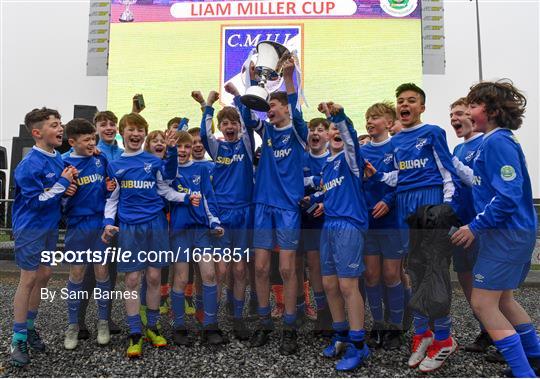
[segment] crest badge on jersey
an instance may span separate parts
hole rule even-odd
[[[477,152],[473,150],[474,151],[468,151],[465,157],[465,159],[468,163],[469,162],[475,157]]]
[[[288,135],[284,135],[282,138],[282,142],[283,144],[287,144],[290,140],[290,136],[291,138],[290,134],[286,134]]]
[[[515,169],[510,165],[504,165],[501,169],[500,173],[501,177],[504,181],[513,181],[516,177],[517,175]]]
[[[144,168],[145,172],[150,173],[152,169],[152,164],[150,163],[144,163]]]
[[[95,164],[97,168],[98,166],[98,168],[102,166],[101,161],[99,159],[95,158],[94,158],[95,160]]]
[[[336,160],[338,161],[334,161],[334,170],[337,170],[335,171],[339,170],[339,169],[341,162],[340,160]]]
[[[195,185],[199,185],[201,181],[201,176],[199,175],[195,175],[192,177],[192,181]]]
[[[385,153],[384,156],[384,160],[382,161],[386,164],[390,164],[393,160],[393,154],[389,153]]]
[[[420,150],[427,144],[428,141],[427,138],[417,138],[416,147],[419,151]]]

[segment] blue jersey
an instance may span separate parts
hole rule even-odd
[[[397,228],[397,221],[395,211],[395,188],[388,185],[386,183],[373,180],[364,181],[364,191],[369,214],[369,224],[371,229],[380,229]],[[391,137],[380,143],[371,142],[365,145],[361,146],[361,151],[362,155],[367,161],[373,165],[378,172],[387,173],[394,171],[394,145]],[[382,200],[391,210],[385,216],[375,220],[372,215],[373,207]]]
[[[15,234],[24,231],[28,233],[38,230],[54,230],[58,228],[58,224],[61,217],[61,198],[70,184],[66,178],[60,177],[65,165],[60,155],[57,151],[50,153],[35,146],[16,167],[14,175],[15,185],[14,202],[12,210],[13,220],[13,230]]]
[[[172,202],[185,202],[189,200],[184,194],[175,193],[163,179],[172,179],[176,176],[177,160],[176,148],[167,148],[167,157],[165,161],[149,153],[142,151],[131,153],[123,153],[120,158],[109,163],[109,171],[112,179],[116,181],[116,188],[107,200],[104,213],[104,225],[113,225],[117,212],[120,222],[127,224],[137,224],[151,221],[162,212],[165,204],[161,196]],[[174,175],[170,176],[170,168],[176,166]]]
[[[361,154],[356,132],[348,120],[343,112],[331,118],[331,120],[340,131],[340,135],[344,143],[344,149],[339,153],[328,158],[322,170],[324,211],[326,216],[325,223],[328,219],[328,217],[346,220],[360,229],[364,230],[368,230],[368,219],[367,208],[362,183],[364,168],[364,160]]]
[[[171,203],[171,225],[172,231],[178,231],[198,226],[208,227],[212,229],[220,225],[219,216],[219,211],[211,181],[207,170],[203,165],[195,164],[191,161],[183,165],[179,165],[177,175],[171,185],[175,191],[189,198],[189,195],[196,194],[201,195],[201,202],[198,207],[190,206],[187,207],[182,205]]]
[[[206,169],[210,176],[214,175],[213,174],[213,171],[215,167],[215,163],[213,161],[209,161],[209,160],[204,159],[202,160],[192,160],[192,162],[196,165],[200,165],[206,168]]]
[[[304,187],[302,161],[307,141],[308,131],[301,112],[297,94],[288,94],[289,111],[292,118],[292,123],[282,128],[278,128],[269,122],[258,120],[254,112],[250,112],[247,108],[241,111],[244,122],[248,127],[253,127],[262,136],[262,154],[257,168],[255,186],[254,202],[288,210],[299,211],[298,203],[304,196]]]
[[[101,140],[97,143],[97,147],[101,153],[105,156],[108,161],[110,161],[118,159],[124,151],[123,149],[119,147],[116,141],[111,144],[107,144]],[[69,150],[62,154],[62,158],[65,159],[71,155],[74,151],[73,146]]]
[[[453,155],[466,166],[472,169],[473,168],[474,158],[476,157],[477,151],[482,142],[483,134],[477,134],[466,141],[456,146],[453,152]],[[473,201],[472,188],[463,185],[460,190],[460,197],[458,211],[458,215],[463,223],[467,224],[472,221],[476,214]]]
[[[329,151],[325,150],[321,155],[315,155],[310,152],[304,152],[303,165],[304,177],[305,195],[309,195],[321,190],[322,190],[321,183],[321,177],[322,169],[327,160],[330,155]]]
[[[103,213],[107,194],[106,183],[108,162],[103,154],[88,156],[80,156],[72,152],[68,157],[64,158],[65,164],[74,166],[78,171],[78,176],[75,182],[77,185],[77,190],[74,196],[68,197],[64,207],[64,212],[67,216],[67,220],[68,225],[75,219],[82,216],[89,216]]]
[[[522,149],[519,143],[511,130],[498,128],[485,135],[474,160],[473,195],[475,208],[477,215],[469,225],[471,231],[482,239],[489,240],[491,244],[496,244],[500,247],[489,252],[489,259],[503,262],[526,263],[530,261],[537,225],[537,217],[534,209],[531,183]],[[486,253],[481,249],[480,256]]]
[[[201,138],[205,147],[215,164],[212,175],[212,182],[219,207],[222,208],[239,208],[248,206],[252,201],[254,182],[253,158],[254,150],[254,143],[252,131],[247,131],[242,123],[241,138],[236,142],[218,141],[212,132],[212,124],[214,109],[207,106],[204,111],[201,127]]]
[[[120,158],[120,157],[124,151],[121,147],[119,147],[115,139],[112,144],[108,144],[101,140],[97,143],[97,147],[100,151],[101,153],[105,155],[105,156],[109,162]]]
[[[394,161],[395,167],[398,171],[396,192],[402,192],[414,189],[437,186],[443,186],[444,202],[452,202],[456,200],[460,183],[452,161],[452,156],[449,151],[447,144],[445,131],[436,125],[422,124],[409,128],[405,128],[398,134],[393,137],[394,151]]]

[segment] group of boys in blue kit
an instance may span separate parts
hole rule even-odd
[[[451,104],[451,125],[463,142],[450,153],[443,128],[421,122],[427,95],[411,82],[396,88],[396,105],[378,102],[367,109],[365,116],[370,142],[361,146],[355,129],[342,106],[331,101],[320,103],[318,110],[326,117],[304,122],[293,78],[294,62],[291,58],[282,64],[286,92],[272,93],[266,122],[241,103],[239,91],[229,82],[225,89],[234,96],[234,103],[216,113],[222,140],[214,136],[214,104],[220,96],[212,90],[205,102],[198,91],[191,93],[203,110],[199,139],[213,161],[212,167],[193,159],[194,137],[184,130],[162,132],[159,154],[141,150],[149,131],[147,122],[137,112],[123,116],[118,125],[126,150],[115,155],[110,144],[96,150],[96,129],[90,122],[75,118],[64,127],[72,150],[62,159],[55,149],[61,145],[64,131],[58,112],[44,108],[31,111],[24,120],[37,144],[15,170],[16,193],[13,214],[16,261],[22,272],[15,297],[11,358],[14,365],[23,366],[30,362],[28,348],[42,351],[46,348],[35,328],[40,289],[46,287],[52,269],[42,261],[42,251],[56,251],[59,222],[63,214],[67,223],[65,251],[106,251],[115,237],[121,250],[134,252],[133,260],[117,260],[117,271],[124,273],[126,319],[129,330],[127,357],[141,357],[144,338],[157,348],[168,344],[159,324],[160,288],[163,267],[172,266],[171,306],[174,344],[188,347],[192,341],[185,322],[185,305],[190,263],[195,265],[201,280],[202,339],[211,345],[228,342],[217,321],[222,289],[226,286],[234,336],[254,348],[265,345],[274,329],[270,301],[270,266],[272,250],[279,248],[279,271],[283,280],[285,309],[279,351],[287,356],[298,351],[297,281],[301,239],[314,292],[320,331],[331,330],[331,342],[321,350],[325,358],[337,359],[336,370],[349,371],[361,366],[375,348],[394,350],[402,346],[411,282],[406,272],[409,232],[407,220],[420,206],[449,204],[464,225],[448,236],[454,246],[453,267],[482,331],[466,351],[485,351],[492,343],[506,360],[514,377],[536,377],[540,364],[540,340],[531,319],[512,295],[527,275],[536,238],[537,221],[524,154],[512,131],[520,128],[527,100],[508,82],[487,82],[474,85],[467,96]],[[450,315],[433,319],[413,311],[413,335],[408,366],[427,373],[439,368],[457,348]],[[82,292],[85,265],[93,265],[97,292],[112,293],[110,260],[106,253],[71,264],[67,292],[73,295]],[[243,317],[250,259],[254,259],[258,321],[253,333],[249,333]],[[67,299],[69,324],[64,339],[65,349],[76,349],[81,331],[81,300],[75,295]],[[110,296],[98,297],[97,344],[106,345],[111,339]],[[371,330],[366,334],[362,279],[373,322]],[[262,155],[255,170],[255,132],[262,138]],[[172,252],[153,261],[135,252]],[[196,250],[211,250],[211,260],[197,259]],[[389,133],[397,119],[404,128],[391,138]],[[142,320],[139,312],[143,299],[146,318]],[[138,293],[144,280],[144,296]]]

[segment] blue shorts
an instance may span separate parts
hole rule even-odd
[[[360,277],[364,270],[364,265],[362,256],[362,252],[364,247],[365,232],[349,222],[341,219],[327,217],[322,230],[320,254],[321,270],[322,276],[336,275],[343,278],[351,278]]]
[[[221,253],[225,249],[241,249],[242,253],[251,247],[251,242],[253,226],[253,208],[250,206],[239,208],[220,208],[220,218],[221,224],[225,231],[223,236],[215,239],[215,245],[221,248]]]
[[[85,251],[89,250],[93,252],[98,251],[102,252],[101,257],[102,259],[98,261],[95,260],[98,256],[93,257],[94,260],[76,261],[72,263],[76,265],[92,263],[102,263],[104,259],[104,254],[108,246],[101,239],[103,229],[102,225],[103,221],[103,214],[97,215],[79,217],[75,220],[68,220],[68,223],[65,236],[65,251],[71,251],[75,252],[80,251]],[[92,258],[87,255],[82,255],[81,258]]]
[[[425,187],[397,193],[397,221],[401,236],[402,241],[406,252],[408,251],[409,237],[409,227],[406,219],[412,214],[416,212],[419,207],[426,205],[439,205],[443,203],[443,193],[442,186],[433,186],[431,187]]]
[[[472,272],[475,264],[478,257],[479,251],[478,243],[475,242],[472,246],[467,249],[456,245],[453,249],[453,268],[454,272],[460,273],[467,272]]]
[[[364,247],[364,255],[382,255],[384,259],[402,259],[405,255],[405,251],[401,240],[401,236],[398,229],[369,229],[366,236]]]
[[[254,233],[253,244],[254,248],[273,250],[278,245],[281,250],[296,250],[298,246],[300,234],[300,210],[294,211],[279,208],[263,204],[258,203],[255,205],[254,218]]]
[[[49,230],[22,230],[14,233],[15,247],[15,259],[17,266],[21,269],[29,271],[36,271],[40,265],[48,266],[52,263],[42,259],[42,251],[57,251],[58,232],[58,228]]]
[[[530,262],[521,264],[517,264],[505,262],[493,261],[481,256],[479,256],[473,269],[473,287],[476,288],[490,290],[513,290],[518,288],[523,282],[525,280],[530,269]]]
[[[127,251],[131,251],[131,257],[126,263],[121,260],[117,263],[118,272],[132,272],[141,271],[149,267],[157,268],[161,268],[170,264],[167,258],[171,254],[169,253],[168,224],[164,212],[160,212],[157,216],[150,221],[133,225],[120,222],[119,227],[118,240],[118,244],[123,254]]]
[[[191,227],[187,229],[172,232],[170,238],[170,246],[174,253],[173,263],[186,263],[194,261],[193,255],[194,251],[200,254],[207,253],[213,254],[209,227],[200,227]]]

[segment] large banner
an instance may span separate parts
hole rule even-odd
[[[308,106],[304,108],[306,120],[320,115],[315,106],[321,101],[332,100],[343,104],[358,128],[363,126],[365,109],[373,103],[384,100],[394,101],[394,89],[403,82],[422,83],[421,0],[250,0],[224,1],[115,0],[112,5],[111,15],[108,108],[121,116],[130,111],[132,94],[143,92],[147,108],[143,114],[149,122],[152,129],[163,129],[170,118],[177,116],[189,117],[192,128],[200,123],[201,112],[190,96],[192,90],[201,90],[205,95],[212,89],[220,91],[222,104],[231,104],[231,99],[222,88],[226,82],[233,81],[242,93],[245,89],[241,71],[245,60],[260,41],[269,40],[282,43],[297,54],[300,69],[297,81],[302,84]]]

